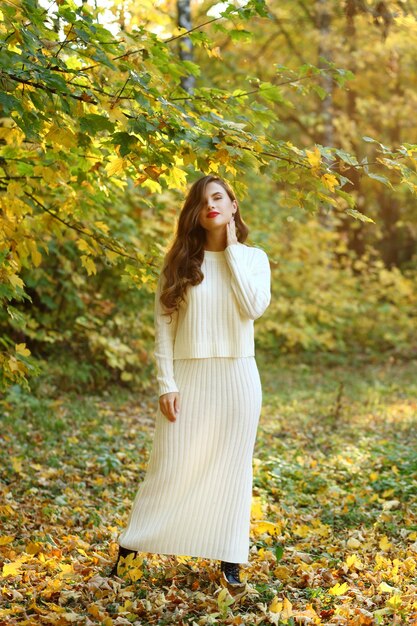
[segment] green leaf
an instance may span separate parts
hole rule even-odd
[[[352,208],[355,206],[355,200],[353,196],[348,193],[344,191],[339,189],[335,189],[335,193],[344,199],[345,199],[349,206]]]
[[[343,150],[339,149],[335,149],[334,152],[345,162],[351,165],[358,165],[358,161],[356,157],[355,156],[350,154]]]
[[[251,41],[253,37],[253,33],[244,29],[232,29],[228,33],[232,40],[233,41]]]
[[[284,552],[284,549],[282,545],[281,544],[277,544],[274,551],[276,559],[279,561],[281,560]]]
[[[370,222],[375,223],[375,221],[371,218],[354,209],[348,208],[345,212],[355,218],[363,222]]]
[[[270,82],[262,82],[258,92],[260,96],[267,100],[274,102],[278,102],[282,103],[284,102],[284,98],[279,87],[271,84]]]
[[[328,94],[327,92],[322,86],[318,85],[313,85],[312,87],[314,91],[318,94],[321,100],[325,100],[324,99]]]
[[[79,119],[79,123],[81,132],[88,133],[94,136],[97,132],[106,130],[110,131],[110,132],[114,130],[114,123],[110,121],[107,117],[101,115],[93,114],[87,114]]]
[[[135,136],[130,134],[126,132],[118,132],[113,135],[113,144],[117,146],[118,144],[120,147],[120,154],[123,158],[127,154],[132,151],[131,144],[135,144],[139,141]]]
[[[24,115],[24,110],[22,106],[20,101],[14,96],[9,94],[1,93],[0,91],[0,103],[3,108],[3,113],[7,114],[13,111],[17,111],[21,114]]]
[[[393,189],[393,187],[391,183],[385,176],[369,172],[368,171],[368,176],[371,178],[383,183],[385,185],[392,189]]]
[[[194,33],[189,33],[188,36],[194,45],[201,45],[205,44],[209,45],[212,43],[205,33],[197,31],[192,32]]]
[[[191,75],[195,76],[199,76],[201,73],[200,66],[195,63],[192,62],[187,60],[183,60],[182,63],[186,68]]]

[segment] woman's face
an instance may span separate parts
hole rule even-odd
[[[205,196],[202,209],[200,210],[199,221],[200,225],[206,230],[224,229],[231,219],[237,208],[237,204],[235,200],[231,200],[225,189],[218,183],[213,181],[207,184],[205,191]]]

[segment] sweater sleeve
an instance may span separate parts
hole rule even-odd
[[[236,244],[230,244],[225,249],[225,254],[232,276],[231,281],[232,289],[238,301],[242,314],[254,320],[262,316],[269,305],[271,300],[271,273],[269,261],[267,254],[260,248],[251,249],[256,251],[252,255],[248,255],[247,247]]]
[[[178,311],[175,311],[172,316],[172,321],[170,321],[170,316],[163,315],[163,309],[160,300],[163,276],[162,271],[158,280],[154,306],[155,345],[154,350],[157,368],[157,379],[159,387],[159,396],[171,392],[178,392],[179,390],[174,378],[173,349],[178,320]]]

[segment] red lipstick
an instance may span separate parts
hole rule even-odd
[[[213,211],[211,213],[210,211],[207,215],[208,218],[210,218],[214,217],[220,213]]]

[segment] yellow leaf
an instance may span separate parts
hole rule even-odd
[[[272,601],[270,605],[268,610],[275,613],[279,613],[282,611],[283,605],[283,603],[280,599],[279,601],[277,596],[275,596]]]
[[[113,107],[111,104],[108,106],[104,105],[104,107],[108,113],[109,119],[112,122],[125,122],[126,120],[126,115],[121,109],[119,104],[115,104]]]
[[[254,519],[260,519],[263,517],[262,504],[259,498],[254,497],[252,498],[251,513],[251,517]]]
[[[66,40],[68,41],[75,40],[77,37],[77,35],[74,29],[72,24],[67,24],[65,25],[64,25],[63,29],[66,36]]]
[[[125,160],[122,158],[116,157],[112,157],[114,158],[110,158],[105,168],[106,171],[109,176],[123,172],[125,168]]]
[[[303,524],[304,525],[297,525],[294,529],[294,533],[301,537],[305,537],[311,532],[311,528],[307,525]]]
[[[218,149],[215,156],[223,164],[228,162],[230,158],[229,152],[226,149],[222,148],[220,149]]]
[[[7,277],[10,283],[15,287],[19,287],[23,289],[24,287],[24,283],[20,277],[15,274],[12,274]]]
[[[28,240],[27,243],[30,253],[33,264],[37,267],[39,266],[42,260],[42,256],[37,247],[36,243],[32,240]]]
[[[338,180],[336,176],[332,174],[326,173],[321,177],[321,179],[326,188],[333,192],[335,188],[338,184]]]
[[[107,234],[109,232],[109,228],[108,225],[101,221],[95,221],[94,224],[98,229]]]
[[[15,350],[17,353],[27,357],[28,356],[31,354],[30,350],[27,348],[25,343],[21,343],[19,344],[15,344]]]
[[[94,251],[93,250],[86,240],[82,239],[78,239],[76,243],[79,250],[82,251],[91,253]]]
[[[29,557],[26,555],[22,555],[16,560],[10,563],[4,563],[3,566],[2,573],[4,577],[11,575],[13,576],[18,574],[23,564],[23,563],[27,561]]]
[[[342,584],[338,583],[328,590],[329,593],[336,596],[343,595],[349,588],[348,584],[345,582]]]
[[[51,142],[64,147],[67,148],[75,147],[77,144],[77,140],[76,136],[73,131],[68,128],[60,127],[54,124],[45,136],[45,139]]]
[[[293,615],[292,608],[292,604],[285,596],[284,598],[283,605],[283,609],[280,618],[283,620],[289,619]]]
[[[77,551],[84,556],[88,558],[89,558],[88,554],[86,553],[84,549],[80,548],[77,548]]]
[[[217,599],[218,603],[219,610],[222,611],[226,610],[228,606],[229,606],[234,603],[234,599],[231,595],[229,591],[225,586],[220,592]]]
[[[129,579],[135,582],[143,576],[143,571],[139,568],[132,568],[134,569],[130,569],[128,573]]]
[[[102,613],[99,606],[92,604],[94,605],[89,605],[87,611],[92,615],[97,618],[100,618],[100,621],[102,621]]]
[[[18,457],[12,456],[11,459],[12,467],[14,471],[18,473],[22,473],[22,463],[23,459]]]
[[[58,563],[58,566],[61,570],[57,577],[61,579],[61,578],[65,578],[72,577],[74,573],[74,571],[73,564],[65,563]]]
[[[5,536],[0,536],[0,544],[1,546],[13,542],[13,541],[15,537],[12,535],[3,535]]]
[[[42,596],[48,598],[53,594],[61,590],[64,584],[64,582],[57,578],[53,578],[55,579],[49,579],[46,587],[40,592]]]
[[[237,173],[236,167],[235,169],[231,164],[232,163],[226,163],[225,167],[226,171],[230,172],[233,176]]]
[[[257,522],[254,528],[255,535],[260,535],[266,532],[271,535],[277,535],[281,534],[281,526],[268,521],[261,521]]]
[[[401,596],[398,594],[396,594],[387,600],[386,604],[392,607],[393,608],[398,608],[401,604],[402,603]]]
[[[146,179],[140,183],[142,186],[147,188],[153,193],[162,193],[162,187],[160,183],[156,181],[154,181],[150,179]]]
[[[178,562],[183,564],[184,563],[188,563],[189,559],[190,561],[190,556],[186,555],[177,555],[177,560]]]
[[[286,566],[282,565],[278,565],[273,571],[274,576],[280,580],[280,581],[284,582],[290,579],[292,574],[291,569]]]
[[[197,154],[191,150],[188,150],[188,152],[182,154],[184,165],[189,165],[190,163],[194,164],[197,158]]]
[[[187,183],[186,172],[178,167],[172,165],[167,172],[160,176],[165,179],[169,189],[174,189],[180,191],[185,191]]]
[[[111,261],[113,261],[119,257],[119,255],[115,252],[111,250],[107,249],[105,249],[105,256]]]
[[[14,357],[10,357],[7,362],[9,368],[11,372],[18,372],[25,373],[27,372],[27,368],[24,363],[18,360]]]
[[[354,567],[358,569],[363,569],[363,565],[357,555],[353,554],[348,556],[345,561],[348,568]]]
[[[321,161],[321,154],[317,146],[316,145],[312,151],[308,150],[305,150],[308,161],[313,169],[317,169],[320,167]]]
[[[2,573],[4,577],[6,577],[10,575],[14,576],[18,573],[22,565],[22,563],[17,562],[14,562],[10,563],[4,563]]]
[[[96,274],[97,270],[96,266],[92,258],[82,254],[80,258],[83,266],[87,271],[88,275],[95,274]]]
[[[392,593],[399,590],[389,585],[385,582],[383,582],[385,581],[381,582],[378,588],[382,593]]]
[[[65,613],[66,611],[65,607],[63,607],[57,604],[52,602],[47,602],[47,606],[49,610],[58,613]],[[39,607],[34,606],[35,609],[39,614],[41,611],[40,607]],[[31,604],[29,608],[32,608]]]
[[[25,552],[26,552],[33,555],[37,554],[42,551],[42,544],[38,542],[34,542],[30,541],[26,546],[25,548]]]
[[[331,196],[318,192],[317,191],[317,196],[325,202],[332,205],[332,206],[339,207],[339,203],[338,199],[334,198],[331,197]]]
[[[207,53],[209,57],[213,57],[217,58],[221,60],[222,58],[219,45],[215,47],[210,49],[211,48],[206,48]]]
[[[387,536],[383,536],[380,541],[379,544],[379,548],[383,551],[387,551],[392,547],[392,543],[389,541]]]
[[[319,616],[311,604],[307,604],[306,608],[302,611],[298,611],[293,614],[293,619],[294,617],[296,623],[317,624],[323,624]],[[307,618],[307,620],[299,621],[303,618]]]

